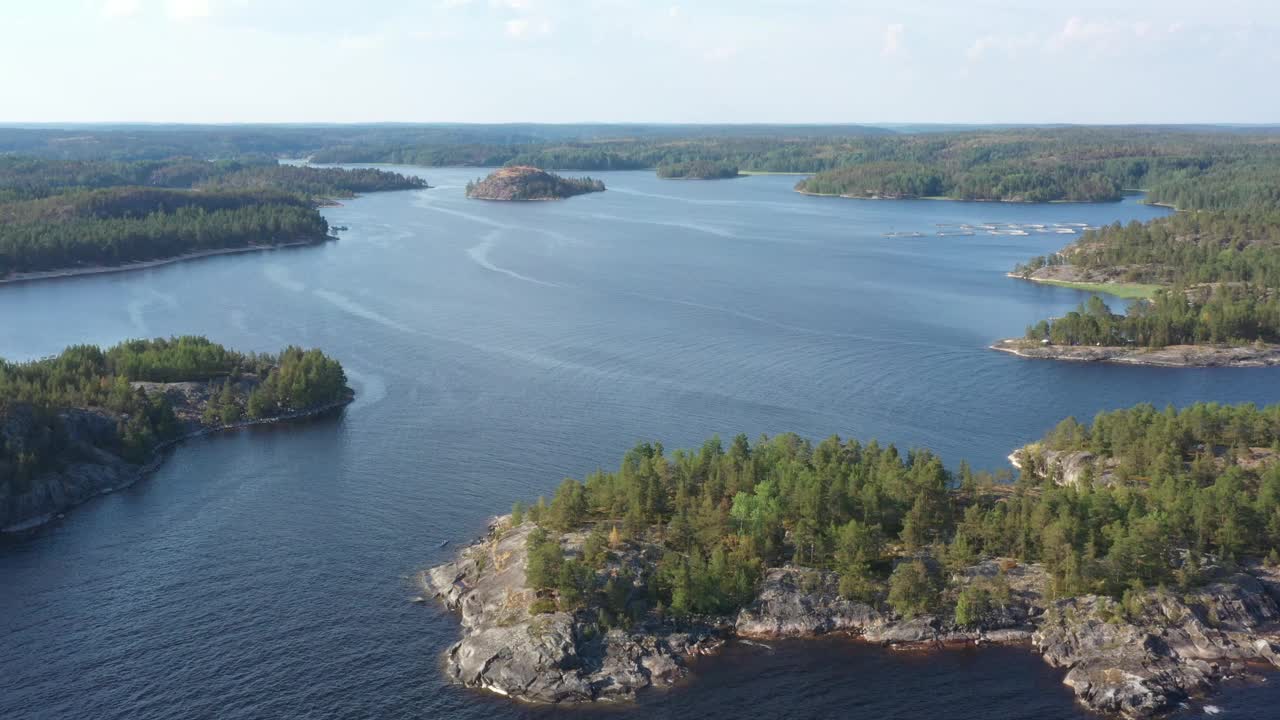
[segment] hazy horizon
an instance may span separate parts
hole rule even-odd
[[[0,57],[7,100],[0,113],[3,124],[511,124],[629,124],[1092,125],[1271,124],[1280,121],[1280,98],[1241,89],[1268,87],[1280,60],[1280,5],[1253,0],[1215,2],[1135,0],[1119,8],[1084,0],[1052,4],[1021,0],[979,0],[969,3],[905,0],[893,6],[850,0],[647,2],[636,0],[429,0],[419,3],[367,2],[356,12],[336,0],[52,0],[6,4],[0,15],[8,33]]]

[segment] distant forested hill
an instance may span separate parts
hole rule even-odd
[[[324,240],[329,227],[315,206],[329,197],[349,197],[354,193],[426,187],[422,180],[380,170],[354,170],[284,166],[272,162],[209,161],[181,158],[165,161],[120,162],[0,157],[0,280],[11,274],[102,266],[167,258],[191,253]]]

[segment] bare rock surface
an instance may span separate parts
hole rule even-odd
[[[889,619],[868,605],[843,599],[838,594],[839,578],[835,573],[804,568],[787,567],[767,570],[761,582],[756,599],[753,603],[739,612],[735,624],[737,634],[743,637],[756,638],[812,636],[837,631],[864,633],[882,628]]]
[[[466,194],[468,198],[499,201],[523,201],[564,199],[576,195],[606,190],[603,183],[589,178],[570,179],[530,166],[512,166],[500,168],[483,179],[467,185]]]
[[[532,523],[508,529],[506,517],[497,519],[489,537],[463,550],[457,559],[422,574],[428,590],[461,615],[462,637],[445,655],[445,672],[456,682],[529,701],[554,703],[627,699],[643,688],[669,685],[688,674],[687,659],[696,654],[713,653],[730,638],[800,638],[839,632],[877,644],[925,648],[948,643],[1024,643],[1065,672],[1064,681],[1083,705],[1098,712],[1141,718],[1168,711],[1187,698],[1211,692],[1222,679],[1247,672],[1249,664],[1265,662],[1280,668],[1280,570],[1255,562],[1245,566],[1209,565],[1203,585],[1188,591],[1149,590],[1138,599],[1139,610],[1127,611],[1112,599],[1094,596],[1048,600],[1048,576],[1043,567],[994,557],[958,571],[951,580],[955,590],[973,585],[990,589],[993,600],[972,625],[960,627],[949,612],[903,619],[883,607],[841,598],[837,573],[795,566],[766,569],[753,600],[732,618],[705,618],[682,625],[656,618],[638,623],[628,630],[589,631],[596,626],[588,613],[530,613],[535,594],[525,588],[526,544]],[[657,561],[656,548],[638,543],[620,553],[618,564],[643,572]],[[579,549],[582,536],[567,535],[563,547],[571,555]]]
[[[687,674],[685,660],[692,655],[712,651],[722,643],[722,632],[714,626],[695,624],[685,627],[655,622],[629,631],[614,629],[599,635],[587,631],[595,623],[566,612],[530,613],[535,594],[524,586],[527,558],[525,549],[532,522],[508,529],[505,518],[496,522],[488,538],[465,549],[455,561],[433,568],[423,575],[426,586],[449,607],[460,612],[463,638],[448,650],[444,670],[455,682],[534,702],[588,701],[628,698],[641,688],[669,685]]]
[[[1026,358],[1171,367],[1267,367],[1280,365],[1280,345],[1261,343],[1237,346],[1231,345],[1173,345],[1155,349],[1133,346],[1054,345],[1023,338],[1012,338],[998,341],[990,348]]]
[[[1110,599],[1087,595],[1055,602],[1032,638],[1036,647],[1050,665],[1068,669],[1064,680],[1083,704],[1097,711],[1141,718],[1173,708],[1186,698],[1210,692],[1225,677],[1245,671],[1247,662],[1265,662],[1280,667],[1277,622],[1280,616],[1275,600],[1257,578],[1244,572],[1224,572],[1220,578],[1200,588],[1185,593],[1151,590],[1141,597],[1141,610],[1131,616]]]

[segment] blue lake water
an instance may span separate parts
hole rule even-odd
[[[350,227],[339,241],[316,247],[212,258],[128,273],[0,287],[0,357],[28,360],[79,342],[109,344],[131,337],[197,333],[242,350],[274,351],[288,343],[322,347],[347,366],[358,401],[334,420],[199,439],[180,447],[149,480],[81,507],[29,538],[0,541],[0,718],[519,717],[741,717],[755,712],[780,717],[1081,717],[1058,673],[1018,648],[951,652],[925,659],[844,642],[732,648],[721,657],[700,660],[690,684],[611,711],[527,708],[443,683],[437,659],[458,634],[456,620],[433,606],[409,605],[411,575],[482,531],[488,516],[602,465],[611,467],[635,441],[659,439],[669,448],[698,445],[707,437],[794,431],[816,439],[834,433],[934,449],[953,467],[963,458],[980,468],[1006,468],[1005,455],[1064,418],[1142,402],[1185,404],[1197,400],[1277,402],[1278,370],[1142,368],[1029,361],[987,350],[987,344],[1080,303],[1086,294],[1005,278],[1014,263],[1058,248],[1071,238],[1053,235],[936,237],[937,223],[1104,223],[1156,217],[1165,211],[1136,203],[1026,205],[815,198],[789,192],[795,178],[764,176],[717,182],[662,181],[642,172],[601,174],[610,191],[552,203],[505,204],[466,200],[461,189],[476,169],[412,169],[437,187],[423,191],[370,195],[325,211],[331,223]],[[1228,690],[1211,700],[1228,717],[1269,718],[1280,696],[1273,683]]]

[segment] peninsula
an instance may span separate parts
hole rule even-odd
[[[1157,290],[1151,299],[1138,299],[1122,314],[1115,313],[1097,294],[1062,317],[1043,320],[1027,328],[1024,337],[1000,340],[990,347],[1023,357],[1079,361],[1098,361],[1176,367],[1200,367],[1223,366],[1252,367],[1280,365],[1280,304],[1273,291],[1244,283],[1226,282]]]
[[[0,157],[0,283],[120,271],[214,255],[317,243],[332,239],[327,222],[316,208],[359,192],[425,188],[423,180],[380,170],[296,167],[258,161],[206,161],[181,158],[162,161],[71,161]]]
[[[530,166],[512,166],[498,169],[483,179],[466,183],[466,197],[475,199],[505,201],[526,201],[562,199],[586,193],[605,191],[604,182],[589,177],[577,178],[567,178]]]
[[[751,443],[739,435],[727,450],[715,438],[697,451],[666,454],[660,445],[643,444],[628,452],[618,471],[563,482],[554,498],[494,519],[488,534],[449,562],[421,574],[424,591],[461,613],[462,639],[447,651],[444,671],[456,682],[537,703],[628,699],[644,688],[669,685],[689,674],[687,660],[735,638],[802,637],[836,632],[876,644],[923,649],[949,643],[1024,643],[1064,674],[1080,702],[1095,711],[1146,718],[1208,693],[1224,678],[1250,674],[1258,662],[1280,667],[1280,464],[1276,464],[1280,407],[1198,405],[1179,411],[1142,406],[1100,415],[1091,426],[1067,419],[1042,440],[1014,454],[1023,471],[1012,485],[962,465],[954,475],[926,450],[901,455],[894,447],[829,438],[815,445],[789,434]],[[1075,472],[1067,475],[1055,461],[1075,457]]]
[[[37,527],[79,502],[129,485],[158,466],[164,450],[183,440],[221,430],[307,418],[338,409],[354,398],[340,364],[319,351],[289,347],[277,355],[236,353],[198,336],[130,341],[105,350],[92,346],[72,346],[56,357],[20,364],[0,363],[0,532],[15,532]]]
[[[1024,338],[1001,340],[991,347],[1025,357],[1174,366],[1263,366],[1280,364],[1280,242],[1277,237],[1280,219],[1274,210],[1258,209],[1255,198],[1245,196],[1246,208],[1221,211],[1184,212],[1145,223],[1116,224],[1086,232],[1080,239],[1053,255],[1036,257],[1016,267],[1009,276],[1135,299],[1121,315],[1096,296],[1063,317],[1043,320],[1027,328]]]

